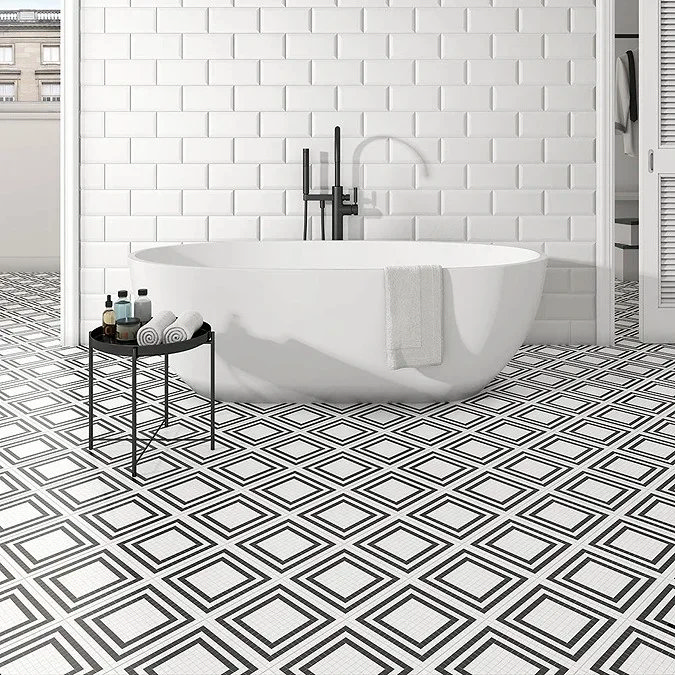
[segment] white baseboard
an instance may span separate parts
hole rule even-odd
[[[52,257],[0,257],[0,272],[59,272],[60,261],[58,256]]]

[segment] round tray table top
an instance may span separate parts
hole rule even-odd
[[[89,333],[89,344],[95,350],[116,355],[132,356],[135,348],[138,356],[147,356],[162,355],[183,352],[209,342],[211,327],[208,323],[204,323],[189,340],[174,343],[144,346],[139,344],[135,341],[131,342],[120,342],[113,338],[103,336],[103,327],[99,326]]]

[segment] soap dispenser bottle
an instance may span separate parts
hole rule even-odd
[[[110,295],[107,295],[107,298],[105,302],[105,309],[102,316],[103,335],[106,337],[113,338],[115,337],[115,330],[116,318],[113,309],[113,303]]]
[[[131,318],[132,314],[132,307],[130,301],[126,299],[128,294],[126,290],[120,290],[118,293],[118,299],[114,305],[114,312],[116,320],[118,321],[125,318]]]
[[[134,317],[140,319],[142,325],[147,323],[152,319],[151,305],[151,301],[148,295],[148,291],[144,288],[139,288],[134,304]]]

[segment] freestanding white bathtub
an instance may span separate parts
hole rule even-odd
[[[532,250],[491,245],[436,242],[264,242],[240,241],[206,243],[150,248],[129,256],[133,288],[148,287],[154,310],[199,310],[216,332],[217,399],[241,401],[393,401],[458,400],[479,391],[496,376],[520,346],[535,317],[543,287],[546,259]],[[443,363],[438,366],[389,370],[386,363],[384,323],[384,269],[386,265],[440,264],[443,268],[444,300],[444,330]],[[172,369],[199,394],[208,394],[208,353],[195,350],[172,357]]]

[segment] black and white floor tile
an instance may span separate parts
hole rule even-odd
[[[674,675],[675,664],[675,347],[639,344],[636,331],[637,287],[618,284],[617,347],[524,346],[487,390],[463,403],[420,405],[217,405],[217,451],[189,439],[207,430],[208,404],[173,377],[171,429],[155,441],[132,481],[125,441],[86,450],[86,350],[60,347],[58,336],[58,278],[54,275],[0,274],[0,674],[5,675],[86,675],[93,672],[138,675],[407,675],[561,675],[565,673],[608,675]],[[112,434],[129,422],[128,363],[97,355],[97,434]],[[141,369],[139,421],[149,430],[161,416],[161,362],[149,358]]]

